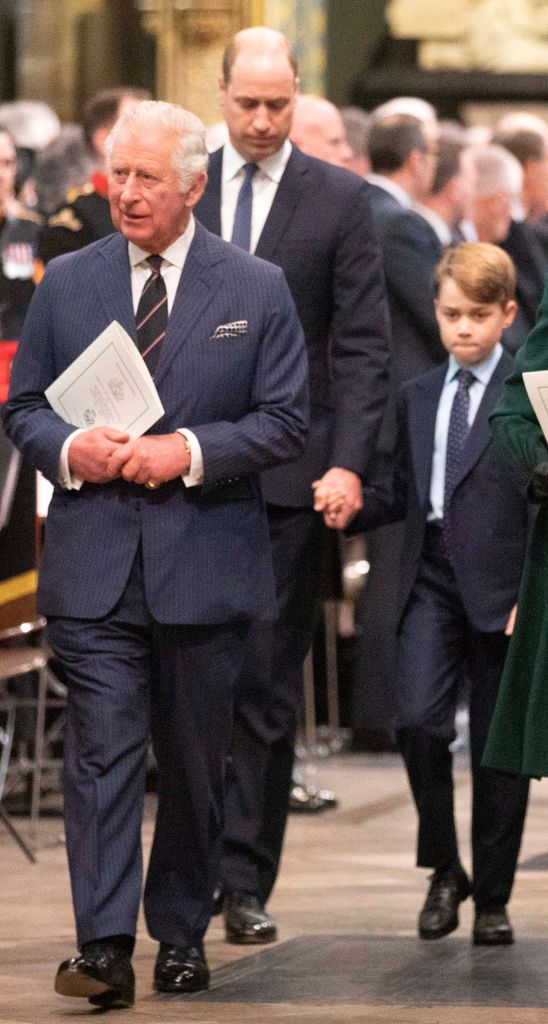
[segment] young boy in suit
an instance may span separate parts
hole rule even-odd
[[[481,767],[481,758],[494,706],[512,624],[526,542],[528,519],[527,504],[497,461],[487,420],[513,364],[499,342],[504,329],[511,324],[517,308],[514,300],[515,272],[509,256],[495,245],[467,242],[447,251],[437,268],[435,312],[448,361],[405,385],[399,395],[398,436],[393,477],[364,489],[364,507],[351,523],[351,533],[405,518],[405,542],[401,576],[396,730],[418,814],[418,866],[433,868],[428,895],[417,924],[422,939],[438,939],[457,928],[459,903],[472,893],[475,905],[474,944],[511,944],[514,935],[506,912],[518,856],[528,796],[528,781]],[[472,781],[472,847],[473,881],[468,878],[459,856],[453,808],[452,753],[456,704],[465,680],[468,684]],[[338,508],[335,494],[325,514]]]

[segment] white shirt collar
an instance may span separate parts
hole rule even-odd
[[[476,379],[486,387],[502,355],[503,349],[499,341],[487,358],[482,362],[474,366],[465,368],[470,369]],[[451,382],[460,368],[461,368],[452,353],[449,357],[449,363],[445,379],[445,384]]]
[[[280,182],[292,151],[292,146],[287,138],[280,149],[275,153],[258,162],[257,165],[266,176],[276,183]],[[232,180],[241,170],[248,161],[237,151],[229,140],[225,144],[223,149],[222,178],[223,183]]]
[[[429,223],[443,247],[450,245],[452,241],[452,237],[450,228],[440,215],[428,207],[418,204],[414,204],[413,209]]]
[[[365,175],[366,180],[370,183],[375,185],[383,189],[395,198],[402,207],[406,208],[410,208],[412,204],[411,196],[399,185],[386,176],[371,172]]]
[[[188,224],[183,234],[179,237],[164,250],[160,254],[164,260],[180,269],[182,269],[195,233],[195,220],[192,213]],[[128,242],[128,253],[131,269],[144,262],[150,254],[142,249],[133,242]]]

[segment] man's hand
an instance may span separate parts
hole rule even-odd
[[[103,426],[89,430],[77,435],[70,444],[68,451],[68,463],[71,474],[80,480],[95,483],[104,483],[114,479],[110,467],[110,459],[115,451],[122,451],[129,441],[129,435],[109,427]]]
[[[363,507],[362,484],[360,477],[354,472],[338,467],[331,467],[320,480],[315,481],[312,485],[314,493],[314,510],[324,513],[324,520],[327,526],[334,529],[344,529],[355,515]]]
[[[109,465],[112,480],[120,474],[125,480],[141,484],[147,484],[155,486],[188,473],[190,466],[190,458],[185,439],[179,432],[167,435],[146,435],[121,447],[112,453]]]

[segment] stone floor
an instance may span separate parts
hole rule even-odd
[[[413,866],[415,822],[400,761],[393,755],[343,755],[323,763],[319,780],[336,791],[341,806],[316,817],[291,816],[281,877],[270,907],[279,922],[280,942],[264,948],[228,946],[219,919],[213,919],[205,945],[213,973],[210,991],[190,998],[158,996],[152,992],[151,979],[155,948],[141,925],[136,952],[137,1000],[133,1009],[117,1012],[126,1024],[177,1021],[186,1024],[276,1023],[343,1024],[347,1021],[377,1024],[548,1024],[548,781],[533,783],[530,810],[511,910],[518,942],[512,947],[497,950],[474,948],[470,942],[472,907],[463,905],[459,931],[436,943],[420,943],[414,925],[425,892],[426,874]],[[52,979],[58,962],[74,951],[72,918],[61,819],[54,813],[42,817],[36,839],[37,864],[28,863],[0,823],[0,1024],[57,1024],[98,1016],[85,1001],[64,999],[53,992]],[[464,762],[459,760],[456,795],[464,861],[468,862],[469,787]],[[155,798],[149,796],[143,841],[149,846]],[[27,819],[17,817],[14,822],[26,833]]]

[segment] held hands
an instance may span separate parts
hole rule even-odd
[[[331,467],[320,480],[315,481],[312,485],[314,493],[314,510],[323,513],[324,521],[328,527],[335,529],[344,529],[355,515],[363,507],[362,484],[360,477],[354,472],[338,467]]]
[[[158,485],[188,472],[190,465],[190,456],[183,436],[178,433],[166,435],[147,435],[131,441],[128,435],[105,427],[101,427],[79,434],[70,445],[68,456],[70,469],[73,474],[83,480],[94,483],[106,483],[119,477],[140,484]]]
[[[129,441],[129,435],[108,427],[97,427],[77,435],[70,444],[68,452],[68,461],[71,474],[80,480],[95,483],[103,483],[108,482],[113,478],[110,468],[110,460],[115,451],[125,447]]]

